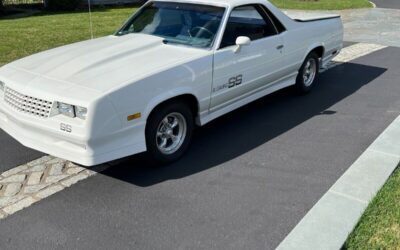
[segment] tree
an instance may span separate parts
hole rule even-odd
[[[4,7],[3,0],[0,0],[0,14],[4,12]]]
[[[46,0],[45,3],[46,8],[53,10],[75,10],[82,2],[82,0]]]

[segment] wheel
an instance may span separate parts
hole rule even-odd
[[[194,127],[194,121],[191,109],[184,102],[172,102],[162,106],[153,111],[148,120],[145,133],[146,139],[147,149],[150,159],[158,163],[164,164],[173,162],[179,159],[186,151],[189,147]]]
[[[319,58],[317,54],[313,52],[311,52],[306,58],[301,67],[299,71],[299,73],[296,80],[296,85],[295,85],[298,91],[299,92],[303,94],[310,92],[313,87],[314,87],[319,71]]]

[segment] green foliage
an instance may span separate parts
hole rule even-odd
[[[3,0],[0,0],[0,15],[4,10]]]
[[[75,10],[81,4],[81,0],[47,0],[47,8],[51,10]]]

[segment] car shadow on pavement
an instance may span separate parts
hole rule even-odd
[[[101,173],[108,176],[142,187],[150,186],[167,180],[183,178],[217,166],[228,161],[236,158],[292,129],[302,123],[318,115],[333,115],[337,113],[329,108],[352,94],[384,73],[387,69],[357,64],[347,63],[336,67],[320,75],[318,83],[310,94],[301,96],[295,94],[293,90],[289,88],[265,97],[226,115],[196,130],[191,147],[185,156],[177,162],[167,166],[157,167],[151,165],[143,154],[136,155],[119,161]]]

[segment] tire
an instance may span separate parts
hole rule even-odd
[[[159,164],[167,164],[176,161],[182,157],[189,147],[194,129],[194,120],[192,112],[188,105],[183,102],[173,102],[167,103],[155,109],[148,119],[145,133],[147,148],[147,152],[150,159],[152,161]],[[174,127],[172,126],[178,124]]]
[[[314,86],[316,82],[319,72],[319,59],[318,55],[314,52],[311,52],[306,58],[301,67],[298,74],[295,87],[300,94],[304,94],[309,93]],[[308,75],[309,79],[307,79],[307,70],[311,71]]]

